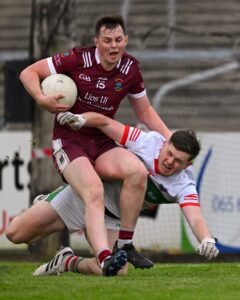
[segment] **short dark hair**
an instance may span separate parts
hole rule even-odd
[[[182,129],[174,132],[170,138],[168,142],[172,143],[177,150],[187,153],[190,155],[190,161],[197,157],[201,149],[200,143],[198,139],[194,130],[192,129]]]
[[[115,14],[111,14],[113,15],[106,15],[99,17],[96,23],[95,28],[95,35],[96,37],[99,36],[101,27],[106,27],[106,28],[111,30],[117,28],[115,27],[121,26],[123,30],[124,34],[126,34],[126,29],[123,17],[121,15]]]

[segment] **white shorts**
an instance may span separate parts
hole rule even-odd
[[[56,211],[59,216],[65,224],[70,232],[75,232],[81,230],[85,230],[86,227],[85,222],[85,206],[83,202],[76,194],[72,188],[68,185],[65,185],[49,194],[47,200]],[[118,219],[120,215],[118,202],[119,198],[119,194],[121,189],[121,182],[114,182],[104,184],[105,194],[105,198],[106,206],[111,213],[116,216],[116,218],[105,215],[105,221],[107,229],[118,230],[120,229],[120,219]],[[118,200],[114,202],[114,198]],[[120,189],[118,194],[118,188]],[[113,197],[112,199],[109,197]]]

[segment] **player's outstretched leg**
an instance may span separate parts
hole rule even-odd
[[[135,268],[142,268],[140,269],[148,268],[152,268],[154,264],[153,263],[153,262],[146,258],[137,251],[132,243],[123,245],[123,248],[118,248],[117,244],[117,240],[116,242],[113,249],[113,253],[117,253],[120,249],[125,250],[127,254],[127,261],[131,263]]]
[[[126,265],[127,261],[127,255],[125,251],[123,250],[119,250],[111,256],[109,258],[105,259],[103,268],[102,269],[103,276],[116,276],[119,270],[123,268]]]
[[[73,250],[69,247],[65,247],[65,248],[59,250],[56,254],[52,260],[40,266],[33,272],[33,276],[38,276],[55,275],[59,275],[65,271],[65,260],[64,258],[72,256],[74,256],[74,254]]]

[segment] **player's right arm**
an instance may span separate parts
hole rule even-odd
[[[96,127],[112,139],[119,143],[121,143],[125,132],[125,125],[115,120],[101,114],[93,112],[87,112],[82,115],[86,118],[86,122],[85,126],[90,127]]]
[[[98,113],[92,112],[88,112],[81,114],[74,114],[70,112],[65,112],[63,113],[59,113],[57,117],[58,122],[62,125],[67,125],[76,130],[80,130],[82,126],[90,127],[94,127],[100,130],[112,139],[117,142],[122,144],[122,140],[127,137],[128,131],[129,126],[123,124],[104,115]]]
[[[25,68],[20,75],[20,79],[24,87],[31,97],[41,106],[50,112],[54,113],[58,113],[67,110],[68,108],[67,106],[60,104],[56,101],[64,95],[58,93],[57,95],[47,96],[43,95],[40,84],[43,79],[50,75],[51,75],[47,61],[47,59],[42,59]]]
[[[206,222],[201,212],[200,206],[196,206],[189,205],[182,207],[182,211],[193,233],[200,244],[197,250],[197,253],[201,255],[206,257],[208,260],[212,260],[212,259],[217,257],[219,253],[219,251],[215,244],[215,240],[210,233]]]

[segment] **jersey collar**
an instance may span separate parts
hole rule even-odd
[[[98,50],[98,48],[96,48],[95,51],[95,57],[97,64],[100,64],[100,60]]]

